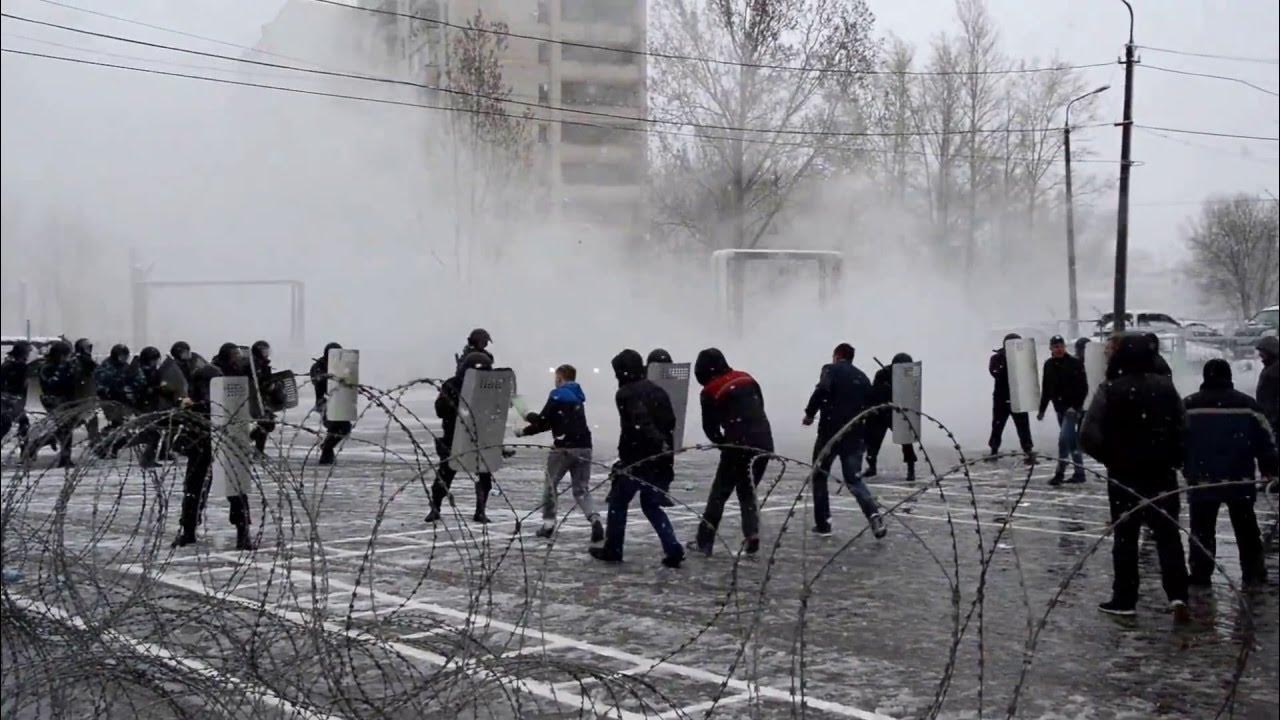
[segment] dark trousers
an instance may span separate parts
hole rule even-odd
[[[820,438],[814,449],[814,459],[815,467],[811,479],[815,521],[820,527],[828,527],[831,519],[828,485],[828,477],[835,460],[839,457],[843,480],[850,489],[864,515],[869,518],[879,512],[878,505],[869,489],[861,477],[861,472],[864,448],[861,438],[851,438],[847,437],[824,457],[818,458],[827,442]]]
[[[181,514],[179,523],[182,534],[187,537],[193,539],[204,512],[210,487],[210,474],[213,458],[212,443],[206,432],[201,432],[204,436],[194,441],[190,447],[184,481]],[[228,496],[229,506],[229,521],[234,526],[247,526],[251,523],[248,495]]]
[[[992,429],[988,445],[993,453],[998,452],[1001,445],[1006,424],[1011,416],[1014,423],[1021,448],[1024,452],[1029,453],[1033,451],[1033,444],[1028,413],[1013,413],[1009,400],[994,398],[993,402]]]
[[[352,423],[344,421],[324,421],[324,425],[326,432],[321,448],[322,456],[331,458],[336,448],[345,437],[349,436],[352,430]]]
[[[434,510],[439,511],[444,500],[448,495],[457,472],[449,464],[451,438],[447,440],[437,439],[436,446],[438,461],[435,480],[432,486],[431,495],[431,502]],[[492,473],[478,473],[476,477],[476,514],[483,514],[486,508],[489,495],[492,489],[493,477]]]
[[[1169,601],[1188,599],[1188,579],[1179,525],[1180,501],[1177,493],[1147,504],[1147,497],[1138,496],[1131,490],[1116,484],[1127,484],[1112,477],[1108,484],[1108,496],[1113,526],[1113,600],[1131,606],[1136,604],[1139,588],[1139,549],[1140,527],[1145,525],[1151,528],[1157,548],[1163,587]],[[1170,470],[1152,486],[1160,489],[1145,493],[1149,498],[1177,488],[1176,478]]]
[[[622,559],[629,505],[636,494],[640,494],[640,504],[642,512],[653,528],[659,539],[665,555],[672,558],[683,557],[683,549],[666,514],[662,504],[664,493],[645,479],[627,476],[615,476],[608,500],[607,523],[604,553],[618,560]]]
[[[878,413],[867,423],[866,450],[866,456],[869,462],[874,463],[878,457],[884,440],[891,428],[892,416],[887,413]],[[904,462],[909,465],[915,463],[917,459],[913,444],[901,444]]]
[[[1266,573],[1261,534],[1256,517],[1253,498],[1241,498],[1224,501],[1216,500],[1193,500],[1189,501],[1190,532],[1196,542],[1192,542],[1189,553],[1190,575],[1193,581],[1209,582],[1215,569],[1217,520],[1220,506],[1225,502],[1236,539],[1242,571],[1242,581],[1246,583],[1260,583],[1265,581]]]
[[[751,539],[758,537],[759,529],[759,515],[755,489],[763,477],[768,461],[768,455],[754,451],[732,448],[721,449],[721,456],[708,499],[697,533],[697,543],[700,548],[708,548],[712,546],[728,498],[736,493],[739,501],[744,538]]]
[[[268,415],[267,417],[258,421],[250,434],[258,453],[264,453],[267,440],[270,434],[274,432],[276,428],[276,424],[274,416]]]

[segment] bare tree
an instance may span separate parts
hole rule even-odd
[[[961,70],[961,52],[953,38],[942,33],[933,41],[929,60],[925,69],[931,74],[923,76],[917,87],[915,127],[919,149],[924,157],[924,182],[927,192],[929,213],[934,229],[934,240],[939,248],[953,249],[955,244],[953,238],[953,207],[956,196],[957,173],[964,147],[964,80]]]
[[[503,76],[503,57],[507,49],[506,23],[486,20],[481,9],[467,21],[465,30],[455,30],[447,40],[448,51],[444,82],[454,111],[450,117],[455,161],[455,188],[465,180],[467,198],[458,197],[455,203],[458,221],[455,227],[455,259],[461,267],[463,236],[469,236],[468,250],[487,234],[484,229],[485,219],[500,215],[492,211],[508,204],[516,194],[512,192],[531,160],[530,111],[519,112],[509,101],[513,90]],[[465,151],[460,157],[458,148]]]
[[[1187,271],[1208,298],[1226,304],[1243,319],[1263,306],[1275,304],[1280,285],[1277,268],[1280,260],[1280,208],[1274,200],[1259,203],[1257,198],[1242,194],[1206,202],[1199,218],[1190,221],[1186,241],[1192,257]]]
[[[1057,183],[1061,173],[1062,134],[1059,128],[1066,103],[1083,92],[1083,81],[1076,72],[1066,68],[1060,60],[1051,64],[1055,69],[1046,72],[1018,74],[1012,82],[1011,109],[1012,123],[1017,126],[1012,138],[1015,194],[1023,204],[1025,213],[1023,218],[1028,234],[1034,233],[1037,213],[1043,200],[1053,201],[1057,196],[1047,194],[1047,190]]]
[[[720,58],[736,64],[678,60],[658,60],[651,71],[651,103],[657,115],[690,126],[717,126],[726,130],[699,130],[700,138],[658,136],[654,152],[660,182],[654,194],[658,224],[712,247],[754,248],[761,244],[791,196],[808,177],[825,172],[827,159],[848,144],[826,133],[839,129],[850,99],[865,90],[866,80],[854,72],[873,68],[878,46],[871,36],[873,19],[863,0],[659,0],[651,14],[653,49],[665,54]],[[793,134],[797,129],[817,134],[802,136]]]
[[[964,98],[963,113],[968,133],[964,147],[967,171],[967,215],[964,254],[966,271],[972,268],[976,247],[979,197],[991,188],[998,176],[989,159],[993,154],[998,136],[978,131],[990,127],[1001,114],[1000,75],[995,74],[1004,67],[1004,60],[998,48],[998,34],[987,10],[985,0],[957,0],[956,7],[961,29],[959,41],[964,75]]]
[[[912,174],[921,154],[913,151],[914,143],[910,135],[914,126],[915,100],[910,73],[914,63],[914,48],[899,38],[891,36],[881,66],[885,74],[879,77],[873,98],[874,106],[871,114],[877,127],[892,134],[873,139],[871,148],[873,175],[888,188],[887,197],[899,208],[905,207]]]

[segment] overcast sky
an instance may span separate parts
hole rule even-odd
[[[1196,211],[1194,203],[1211,194],[1241,192],[1257,195],[1278,191],[1278,143],[1183,135],[1162,137],[1147,131],[1134,131],[1134,158],[1143,164],[1134,170],[1132,236],[1135,247],[1172,258],[1181,253],[1180,230],[1187,215]],[[1139,45],[1193,52],[1274,59],[1280,55],[1280,6],[1273,0],[1164,0],[1137,3],[1136,41]],[[1003,47],[1014,58],[1059,56],[1078,64],[1112,61],[1122,55],[1128,18],[1121,0],[989,0],[990,12],[999,25]],[[1280,135],[1280,104],[1275,96],[1229,81],[1170,74],[1140,67],[1135,80],[1135,119],[1137,124],[1272,137]],[[67,4],[78,4],[184,31],[251,45],[257,38],[260,27],[277,13],[281,0],[66,0]],[[951,0],[869,0],[880,34],[893,33],[923,48],[935,34],[956,29]],[[1273,63],[1241,62],[1141,51],[1144,64],[1237,77],[1274,91],[1280,86],[1280,67]],[[1087,71],[1092,83],[1113,85],[1098,106],[1103,119],[1119,119],[1121,112],[1123,68],[1117,65]],[[1119,128],[1084,129],[1078,137],[1102,157],[1118,157]],[[4,9],[39,17],[74,17],[38,0],[5,0]],[[12,32],[34,33],[5,19],[5,46],[16,45]],[[1096,164],[1086,171],[1115,175],[1116,167]],[[4,59],[6,84],[13,76],[15,59]],[[111,27],[110,22],[84,18],[86,26]],[[1091,202],[1115,203],[1113,190]],[[84,69],[85,82],[92,81],[94,70]],[[155,80],[140,76],[133,82],[150,83]]]

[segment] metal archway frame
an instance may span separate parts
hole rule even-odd
[[[742,334],[745,300],[744,276],[746,264],[753,262],[812,262],[818,271],[818,300],[820,305],[826,305],[838,290],[843,274],[843,254],[837,251],[801,250],[779,250],[725,249],[712,252],[712,265],[715,278],[718,305],[721,317],[728,320],[735,334]]]
[[[150,290],[168,288],[279,286],[289,287],[290,296],[290,324],[289,341],[292,348],[304,347],[305,340],[305,285],[304,281],[283,279],[279,280],[211,281],[156,281],[143,279],[140,272],[135,268],[132,284],[132,334],[135,347],[143,347],[146,343],[150,296]]]

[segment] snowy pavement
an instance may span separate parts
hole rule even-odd
[[[68,480],[62,471],[36,471],[24,478],[4,468],[5,568],[21,569],[24,579],[5,583],[6,612],[29,611],[68,627],[109,627],[112,650],[203,680],[199,694],[230,692],[256,715],[357,717],[376,712],[389,717],[922,717],[937,709],[939,717],[1207,717],[1230,701],[1238,717],[1276,717],[1278,631],[1275,554],[1267,557],[1273,584],[1240,600],[1220,575],[1213,590],[1192,597],[1193,623],[1178,627],[1164,611],[1152,547],[1143,547],[1143,597],[1136,620],[1117,621],[1094,610],[1108,596],[1111,574],[1104,484],[1049,488],[1050,464],[1029,471],[1012,461],[974,466],[970,475],[908,485],[891,465],[870,486],[891,513],[888,538],[875,541],[847,492],[834,497],[834,536],[815,537],[802,466],[774,463],[764,485],[773,487],[763,507],[761,555],[738,555],[741,534],[732,500],[713,558],[690,557],[679,570],[661,568],[658,542],[635,505],[629,518],[625,563],[608,567],[586,555],[589,528],[561,486],[561,527],[554,542],[536,539],[544,451],[524,448],[496,477],[503,494],[491,497],[488,527],[469,524],[474,495],[464,475],[454,483],[455,510],[436,526],[423,524],[430,462],[413,454],[412,443],[361,446],[358,435],[333,468],[302,467],[306,446],[263,464],[253,502],[261,549],[250,555],[233,551],[224,499],[211,499],[199,546],[170,550],[182,464],[145,476],[122,460],[83,467]],[[671,517],[682,540],[691,539],[714,466],[714,452],[692,451],[679,458]],[[1225,574],[1238,581],[1238,562],[1224,517],[1218,549]],[[1275,524],[1274,496],[1258,505],[1262,523]],[[947,451],[930,449],[936,467],[956,464]]]

